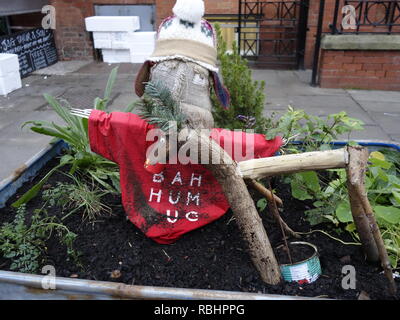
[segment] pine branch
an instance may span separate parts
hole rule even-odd
[[[174,99],[169,89],[167,88],[159,82],[148,82],[145,88],[145,94],[138,104],[140,117],[149,123],[157,126],[162,130],[166,132],[173,128],[176,123],[176,129],[179,130],[187,123],[187,119],[182,113],[178,104]]]

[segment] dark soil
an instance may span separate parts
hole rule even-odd
[[[294,244],[288,243],[288,250],[284,244],[280,246],[275,248],[276,257],[280,264],[293,264],[304,261],[312,257],[315,252],[311,246],[300,244]],[[289,249],[289,255],[288,253]]]
[[[245,245],[230,211],[219,220],[207,226],[187,234],[173,245],[160,245],[145,237],[126,217],[119,197],[108,196],[105,202],[113,208],[113,215],[101,218],[95,223],[83,222],[80,214],[74,214],[64,221],[68,228],[79,235],[74,245],[82,254],[81,259],[82,267],[77,266],[67,257],[65,247],[61,246],[56,237],[52,237],[47,244],[48,251],[43,264],[53,264],[59,277],[78,277],[84,279],[121,282],[136,285],[223,290],[316,297],[325,297],[341,299],[357,299],[362,290],[372,299],[394,299],[388,294],[387,281],[378,265],[372,265],[366,262],[360,246],[344,245],[320,233],[315,233],[301,237],[301,241],[310,242],[318,247],[323,275],[315,283],[302,285],[284,282],[276,286],[267,285],[262,282],[247,253]],[[304,210],[310,209],[307,202],[300,202],[291,197],[288,185],[274,183],[284,203],[282,216],[291,228],[300,232],[307,232],[312,229],[304,217]],[[280,229],[265,210],[261,215],[273,247],[276,248],[283,243]],[[0,224],[13,220],[15,212],[10,205],[36,182],[37,178],[29,184],[24,185],[8,203],[6,208],[0,210]],[[352,265],[356,268],[357,289],[344,290],[341,285],[343,276],[342,269],[346,265]],[[29,203],[27,210],[29,215],[43,205],[40,195]],[[61,173],[56,173],[47,184],[55,186],[57,181],[65,181],[66,177]],[[0,256],[0,269],[8,270],[10,262]],[[48,208],[48,212],[61,218],[62,214],[59,208]],[[351,236],[343,234],[338,237],[345,241],[352,242]],[[328,226],[320,225],[318,228],[335,234]],[[122,275],[116,279],[111,278],[112,274]],[[396,283],[400,293],[400,283],[397,278]],[[57,164],[55,159],[47,168]],[[44,168],[38,177],[43,176],[46,170]]]

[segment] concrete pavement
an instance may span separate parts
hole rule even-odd
[[[389,140],[400,142],[400,92],[390,91],[327,89],[310,86],[311,76],[311,71],[290,71],[268,70],[253,70],[253,77],[258,80],[266,80],[266,106],[265,111],[268,116],[273,112],[279,113],[285,111],[288,105],[298,109],[304,109],[307,113],[323,117],[333,113],[345,111],[352,117],[362,120],[365,124],[365,130],[352,133],[349,139],[380,140]],[[348,137],[342,137],[344,140]]]
[[[56,66],[46,71],[41,70],[39,74],[34,74],[24,79],[22,88],[12,93],[7,97],[0,97],[0,181],[7,177],[22,164],[46,146],[51,139],[31,132],[25,128],[21,130],[21,125],[26,121],[35,120],[60,121],[43,98],[44,93],[69,101],[72,106],[82,108],[91,108],[96,97],[101,96],[105,87],[109,73],[115,65],[96,63],[71,62]],[[300,108],[311,114],[322,116],[342,111],[346,111],[350,116],[361,119],[365,122],[366,131],[353,133],[350,139],[380,140],[390,140],[400,142],[400,92],[330,89],[323,89],[309,86],[311,73],[306,71],[253,70],[254,79],[266,81],[266,115],[276,112],[284,112],[288,105],[296,108]],[[122,110],[133,101],[138,99],[133,91],[133,84],[139,65],[127,64],[121,64],[117,80],[110,103],[110,110]]]

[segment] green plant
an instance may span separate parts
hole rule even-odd
[[[25,273],[34,273],[38,271],[40,265],[43,261],[42,257],[46,250],[46,242],[55,232],[59,239],[67,248],[67,254],[76,261],[79,255],[73,247],[76,235],[65,226],[60,223],[55,223],[56,217],[42,217],[43,210],[37,210],[32,216],[29,223],[27,223],[25,206],[20,206],[17,210],[14,221],[6,223],[0,227],[0,251],[5,259],[11,259],[10,269]]]
[[[233,43],[232,53],[228,52],[226,41],[223,39],[220,26],[215,23],[215,27],[218,39],[218,58],[220,62],[220,68],[224,84],[230,93],[231,104],[229,108],[225,109],[221,107],[214,93],[212,95],[213,109],[213,114],[216,125],[222,128],[235,129],[247,129],[246,124],[239,120],[237,116],[242,116],[255,118],[255,130],[261,127],[266,120],[263,116],[265,97],[264,93],[265,83],[264,81],[259,82],[252,79],[252,73],[249,67],[246,59],[242,58],[238,51],[237,43]]]
[[[266,123],[264,129],[267,139],[271,139],[278,135],[282,136],[288,143],[294,140],[302,140],[302,144],[298,146],[288,144],[284,149],[290,153],[296,153],[300,151],[304,152],[322,150],[327,150],[331,148],[329,144],[341,135],[349,135],[352,131],[363,130],[363,121],[349,117],[346,112],[342,112],[335,114],[328,115],[325,119],[318,116],[309,115],[303,110],[299,109],[295,109],[289,106],[286,112],[277,119],[273,117]]]
[[[139,116],[151,124],[157,125],[163,131],[167,132],[175,126],[177,131],[181,130],[186,121],[184,114],[181,111],[178,105],[172,96],[170,90],[158,82],[149,82],[146,84],[144,96],[136,103],[136,107],[139,108]]]
[[[106,214],[110,215],[112,212],[111,208],[103,203],[102,198],[110,192],[104,191],[96,186],[93,180],[91,181],[90,185],[84,181],[86,179],[79,179],[72,175],[66,175],[71,179],[71,183],[64,183],[58,182],[54,188],[43,191],[42,198],[52,207],[56,206],[61,207],[63,211],[68,210],[67,214],[61,219],[64,220],[76,212],[82,209],[82,216],[83,220],[93,221],[98,217]]]
[[[31,130],[37,133],[53,137],[57,140],[62,139],[70,146],[66,153],[60,160],[60,164],[54,168],[40,181],[20,198],[20,199],[11,205],[17,207],[28,202],[35,197],[52,174],[61,167],[68,165],[70,168],[69,173],[74,174],[78,171],[92,178],[106,190],[115,193],[119,193],[119,173],[118,166],[114,163],[92,152],[90,146],[88,131],[88,119],[77,117],[69,112],[70,104],[66,101],[57,101],[53,96],[45,95],[45,99],[62,120],[66,123],[62,126],[45,121],[27,121],[24,126],[29,125]],[[94,101],[94,109],[106,111],[111,94],[112,89],[115,84],[118,68],[114,68],[109,77],[103,98],[96,98]],[[131,112],[136,103],[131,103],[125,110],[125,112]]]
[[[400,257],[400,169],[399,171],[400,162],[392,162],[388,160],[382,152],[372,152],[369,159],[369,164],[365,182],[369,200],[374,211],[387,249],[393,266],[396,267]],[[296,177],[286,181],[291,183],[293,197],[301,200],[312,199],[315,208],[310,210],[306,211],[306,216],[311,225],[315,225],[324,222],[329,222],[334,224],[339,230],[343,229],[351,233],[356,240],[357,236],[351,212],[346,183],[347,177],[344,169],[339,170],[330,170],[331,176],[328,183],[322,183],[315,172],[309,172],[296,175]],[[388,152],[388,157],[393,160],[398,159],[398,155]],[[331,178],[333,174],[336,178]]]

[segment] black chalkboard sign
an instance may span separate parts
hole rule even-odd
[[[49,29],[38,28],[27,31],[21,32],[8,36],[0,37],[0,53],[8,53],[17,54],[19,58],[21,77],[24,77],[36,70],[44,68],[58,62],[57,50],[55,45],[53,31]]]

